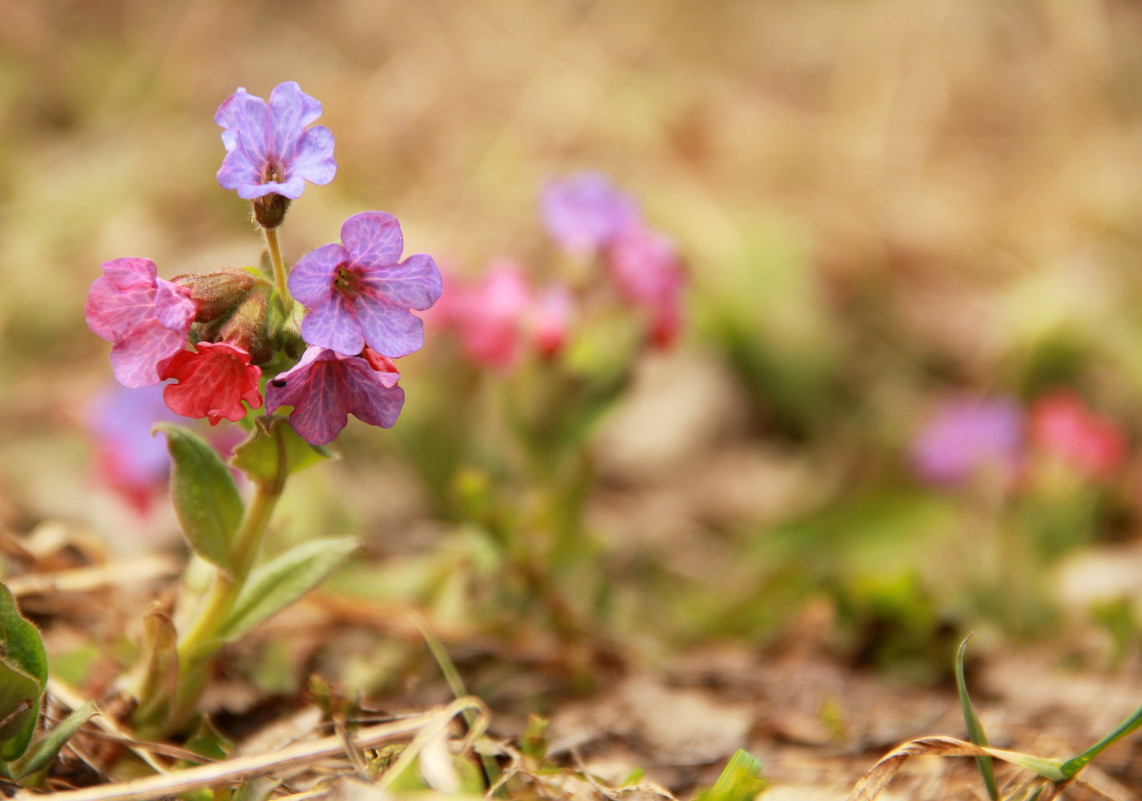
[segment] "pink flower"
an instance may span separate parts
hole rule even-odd
[[[241,401],[246,402],[253,409],[261,408],[262,400],[258,385],[261,368],[251,364],[251,357],[245,350],[229,342],[210,343],[201,342],[196,345],[197,351],[180,351],[163,366],[162,375],[163,379],[175,378],[179,383],[166,385],[164,392],[164,400],[170,409],[183,416],[194,418],[206,417],[213,426],[223,419],[236,421],[244,417],[247,411]]]
[[[1001,479],[1010,480],[1015,476],[1021,460],[1023,448],[1023,412],[1014,400],[1003,398],[997,399],[963,397],[944,402],[913,444],[912,465],[921,479],[931,484],[949,486],[961,484],[987,470],[997,471]]]
[[[252,199],[274,194],[291,199],[300,198],[306,181],[318,185],[330,184],[338,168],[333,157],[334,137],[325,126],[305,127],[322,115],[321,103],[302,92],[295,81],[280,84],[272,90],[268,103],[240,88],[219,107],[214,120],[223,128],[222,139],[227,153],[216,177],[223,188],[236,191],[242,199]]]
[[[499,259],[491,263],[485,273],[476,282],[465,284],[449,279],[438,313],[439,324],[455,329],[464,356],[475,364],[500,371],[511,371],[533,345],[542,356],[552,357],[562,350],[566,342],[573,309],[573,299],[567,287],[555,285],[539,293],[532,287],[521,265],[509,259]]]
[[[1095,415],[1075,393],[1061,390],[1037,399],[1031,407],[1030,432],[1032,441],[1045,451],[1055,455],[1080,474],[1093,479],[1107,479],[1123,464],[1127,449],[1125,436],[1121,428],[1113,422]]]
[[[650,316],[651,339],[657,346],[666,347],[673,343],[681,329],[682,319],[682,294],[686,280],[674,243],[662,233],[640,225],[624,228],[611,242],[606,252],[608,266],[613,280],[620,293],[631,302],[644,308]]]
[[[532,331],[536,346],[540,354],[548,359],[561,353],[566,346],[574,312],[574,299],[569,289],[562,285],[554,285],[540,293],[535,302],[532,312]]]
[[[366,345],[384,355],[394,358],[407,355],[423,345],[423,323],[410,309],[425,310],[434,304],[442,292],[441,276],[431,256],[416,253],[399,263],[403,248],[403,236],[397,218],[384,212],[372,211],[357,214],[347,219],[341,229],[342,244],[328,244],[310,252],[297,262],[288,279],[289,290],[295,298],[309,309],[301,325],[301,334],[306,343],[347,355],[359,355]]]
[[[399,377],[391,360],[369,350],[365,350],[365,356],[346,356],[329,349],[314,346],[308,348],[296,366],[272,379],[267,386],[266,411],[273,414],[283,404],[294,407],[288,418],[296,432],[312,445],[323,445],[332,441],[345,426],[350,413],[366,423],[388,428],[397,421],[404,399],[404,392],[397,384]]]
[[[639,217],[637,205],[631,197],[615,187],[606,175],[596,172],[584,171],[559,179],[551,179],[542,189],[540,199],[541,214],[548,232],[559,246],[570,253],[591,253],[605,246],[625,228],[637,222]]]
[[[183,349],[196,312],[189,290],[158,277],[154,262],[141,258],[122,258],[106,262],[102,266],[104,275],[93,282],[89,291],[85,312],[89,327],[99,336],[113,343],[111,362],[115,376],[125,386],[135,388],[159,383],[158,364]]]

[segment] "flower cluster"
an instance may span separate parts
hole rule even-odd
[[[150,259],[123,258],[105,262],[87,297],[86,316],[90,329],[113,344],[111,359],[116,378],[127,387],[140,388],[168,381],[162,393],[169,409],[188,417],[236,421],[264,404],[267,415],[289,405],[291,425],[305,439],[316,446],[333,441],[352,414],[367,423],[389,428],[396,420],[404,400],[394,360],[423,346],[423,323],[413,312],[429,309],[442,294],[442,280],[433,258],[419,253],[401,260],[404,245],[400,224],[392,214],[373,210],[353,215],[342,225],[339,243],[327,244],[303,256],[290,272],[282,261],[276,235],[291,201],[300,197],[306,184],[326,185],[335,177],[334,137],[327,127],[310,125],[321,115],[321,103],[303,93],[296,82],[286,82],[273,89],[268,102],[240,89],[223,103],[216,114],[226,154],[217,176],[220,185],[251,201],[253,218],[265,234],[271,269],[234,268],[162,279]]]
[[[939,407],[913,444],[911,458],[916,474],[925,482],[941,486],[957,486],[981,475],[991,476],[1008,485],[1022,474],[1030,459],[1055,463],[1079,478],[1092,481],[1102,481],[1110,478],[1126,458],[1126,437],[1119,425],[1092,412],[1076,394],[1063,389],[1037,398],[1026,411],[1012,398],[960,397],[947,401]]]
[[[673,343],[682,327],[682,292],[687,284],[675,243],[662,232],[650,226],[643,218],[635,201],[613,185],[605,175],[593,172],[579,172],[563,178],[550,180],[542,190],[540,200],[541,213],[548,232],[557,245],[572,256],[597,256],[602,258],[613,283],[622,297],[647,313],[651,341],[660,348]]]

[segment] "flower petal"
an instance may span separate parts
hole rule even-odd
[[[357,321],[364,335],[364,342],[382,355],[392,358],[398,358],[409,354],[423,347],[423,321],[409,311],[390,304],[383,300],[362,295],[356,299],[354,306]],[[306,340],[310,341],[306,335],[303,321],[302,333]],[[339,351],[347,354],[353,351]]]
[[[357,316],[361,307],[359,303],[351,305],[340,293],[333,293],[328,301],[322,305],[311,308],[301,323],[301,335],[308,344],[331,349],[345,355],[356,355],[362,351],[366,343],[361,324]]]
[[[185,346],[185,334],[156,325],[139,328],[129,336],[116,343],[112,350],[110,358],[113,372],[117,380],[125,386],[135,388],[156,384],[161,380],[158,373],[157,365],[180,351]]]
[[[325,185],[331,182],[336,174],[337,164],[333,156],[335,142],[332,132],[324,126],[315,126],[304,133],[299,141],[292,165],[292,174],[316,185]]]
[[[272,139],[268,143],[273,153],[289,163],[296,154],[299,139],[305,127],[322,115],[322,104],[314,98],[304,93],[296,81],[288,81],[280,84],[272,90],[268,106],[268,115]]]
[[[371,271],[361,276],[361,282],[371,294],[378,295],[395,306],[420,310],[428,309],[438,300],[442,292],[442,278],[433,257],[423,254],[417,254],[410,257],[400,264],[395,264],[381,270]]]
[[[384,212],[370,211],[356,214],[346,220],[341,229],[341,240],[350,257],[350,266],[378,267],[396,264],[400,259],[403,249],[403,237],[397,217]]]
[[[288,288],[293,297],[307,307],[313,307],[327,302],[332,294],[332,288],[338,269],[350,256],[340,244],[327,244],[307,253],[293,266],[288,279]]]
[[[347,410],[363,422],[385,428],[391,428],[398,418],[404,401],[404,390],[398,386],[387,386],[380,380],[380,375],[362,360],[345,360],[343,369],[342,396]]]

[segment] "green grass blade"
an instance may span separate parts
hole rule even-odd
[[[1073,777],[1087,765],[1096,756],[1112,744],[1142,726],[1142,707],[1139,707],[1132,715],[1125,720],[1109,734],[1090,748],[1063,763],[1061,769],[1067,778]]]
[[[955,677],[968,735],[971,742],[981,747],[988,747],[987,736],[975,710],[967,690],[964,669],[964,664],[967,644],[972,635],[970,634],[960,643],[955,662]],[[991,801],[999,801],[999,792],[994,771],[994,764],[991,757],[982,756],[975,759]]]

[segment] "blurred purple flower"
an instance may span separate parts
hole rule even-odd
[[[181,419],[164,404],[162,385],[155,385],[134,389],[113,385],[93,399],[86,417],[86,426],[95,444],[95,466],[98,479],[117,493],[138,513],[145,514],[150,508],[156,494],[166,486],[170,461],[165,439],[151,435],[153,424],[163,421],[173,422]]]
[[[114,344],[111,361],[115,376],[125,387],[137,388],[159,383],[158,364],[183,349],[197,309],[188,289],[157,277],[156,266],[147,258],[121,258],[103,263],[103,276],[95,279],[90,288],[85,309],[87,323],[93,332]]]
[[[366,356],[348,356],[320,347],[309,347],[296,366],[270,380],[266,392],[266,413],[272,413],[283,405],[293,406],[289,422],[301,437],[313,445],[323,445],[332,441],[347,423],[347,415],[351,413],[363,422],[387,428],[397,421],[404,399],[404,392],[397,384],[400,376],[390,360],[368,351]]]
[[[597,172],[583,171],[558,179],[549,180],[541,191],[540,202],[541,214],[549,234],[560,247],[571,253],[588,253],[603,248],[628,226],[637,223],[640,217],[637,205],[631,197],[615,187],[607,175]]]
[[[963,397],[946,401],[937,411],[913,444],[911,456],[914,469],[921,479],[933,485],[950,486],[960,484],[982,471],[993,470],[1005,479],[1013,477],[1020,464],[1024,442],[1023,423],[1025,414],[1014,400],[1007,398],[996,399]]]
[[[341,229],[341,244],[328,244],[308,253],[297,262],[288,279],[289,290],[309,311],[301,323],[301,333],[307,343],[350,356],[360,354],[366,345],[383,355],[394,358],[407,355],[423,345],[423,322],[409,310],[425,310],[433,305],[442,292],[442,279],[434,261],[429,255],[415,254],[398,263],[403,250],[403,237],[397,218],[384,212],[371,211],[357,214],[347,219]]]
[[[222,187],[236,192],[242,199],[255,199],[271,193],[295,200],[302,194],[305,180],[316,185],[329,184],[336,173],[337,165],[333,157],[334,139],[329,129],[323,126],[304,129],[322,114],[321,102],[303,93],[296,81],[281,83],[273,89],[268,103],[240,88],[219,107],[214,120],[223,128],[222,139],[227,153],[216,177]]]

